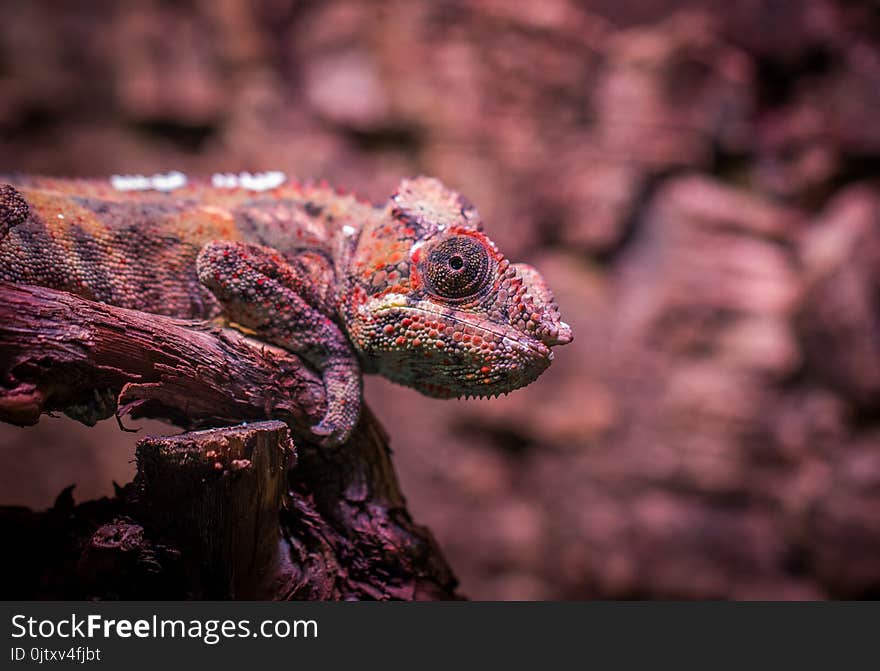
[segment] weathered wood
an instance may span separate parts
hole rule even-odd
[[[140,441],[136,483],[119,491],[115,499],[40,513],[0,509],[0,533],[10,539],[27,527],[28,545],[7,556],[12,565],[0,572],[0,593],[26,598],[121,598],[454,599],[456,580],[428,530],[411,522],[393,468],[385,434],[366,406],[352,438],[338,449],[322,449],[310,441],[309,428],[324,414],[325,402],[321,378],[295,356],[215,325],[178,320],[99,304],[55,290],[0,283],[0,420],[23,425],[35,423],[41,413],[60,410],[87,424],[112,414],[164,418],[186,428],[213,427],[255,420],[283,420]],[[298,457],[295,467],[287,426],[295,436]],[[30,587],[15,577],[30,575]]]
[[[236,331],[207,323],[174,319],[92,302],[67,293],[44,288],[0,283],[0,420],[20,425],[36,424],[41,413],[59,410],[87,424],[112,415],[119,407],[120,414],[163,418],[186,428],[208,427],[270,417],[281,419],[303,434],[322,417],[325,408],[321,378],[293,354],[249,339]]]

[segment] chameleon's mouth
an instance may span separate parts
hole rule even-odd
[[[545,344],[542,340],[530,336],[512,327],[504,327],[500,325],[487,326],[482,321],[465,319],[456,315],[421,307],[404,307],[402,311],[419,313],[444,322],[451,322],[460,325],[466,329],[472,329],[485,341],[488,335],[492,340],[501,342],[502,345],[515,348],[521,351],[524,355],[553,360],[553,353],[548,345],[565,344],[571,341],[571,334],[568,326],[564,324],[567,336],[564,332],[560,340]]]

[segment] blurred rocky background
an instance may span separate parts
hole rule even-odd
[[[687,598],[879,598],[880,589],[880,5],[870,0],[595,0],[445,0],[266,0],[116,1],[0,0],[0,170],[83,176],[179,170],[195,173],[275,169],[323,179],[382,201],[404,175],[431,173],[466,193],[480,208],[492,236],[512,259],[531,262],[545,273],[577,338],[538,382],[499,401],[443,402],[371,378],[366,396],[390,434],[403,487],[416,520],[431,527],[470,597],[480,599]],[[91,430],[62,419],[46,419],[32,430],[0,426],[0,502],[46,507],[63,486],[77,481],[79,500],[112,492],[111,482],[130,478],[133,441],[110,420]]]

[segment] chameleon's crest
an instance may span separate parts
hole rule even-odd
[[[423,239],[429,235],[453,226],[458,226],[480,230],[482,226],[477,209],[463,196],[447,188],[438,179],[423,177],[403,180],[395,194],[391,197],[392,215],[407,226],[413,229],[417,238]]]

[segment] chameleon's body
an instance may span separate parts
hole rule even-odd
[[[540,274],[529,266],[508,263],[484,234],[475,208],[434,179],[405,180],[386,204],[374,205],[321,186],[303,186],[285,179],[270,188],[248,189],[215,180],[213,184],[191,180],[167,190],[122,189],[108,181],[21,177],[1,179],[0,191],[0,280],[48,286],[113,305],[184,318],[211,318],[220,315],[298,354],[322,372],[327,390],[328,413],[314,431],[331,444],[345,440],[356,422],[361,402],[361,371],[377,373],[436,397],[500,394],[530,383],[548,366],[552,356],[549,347],[572,339]]]

